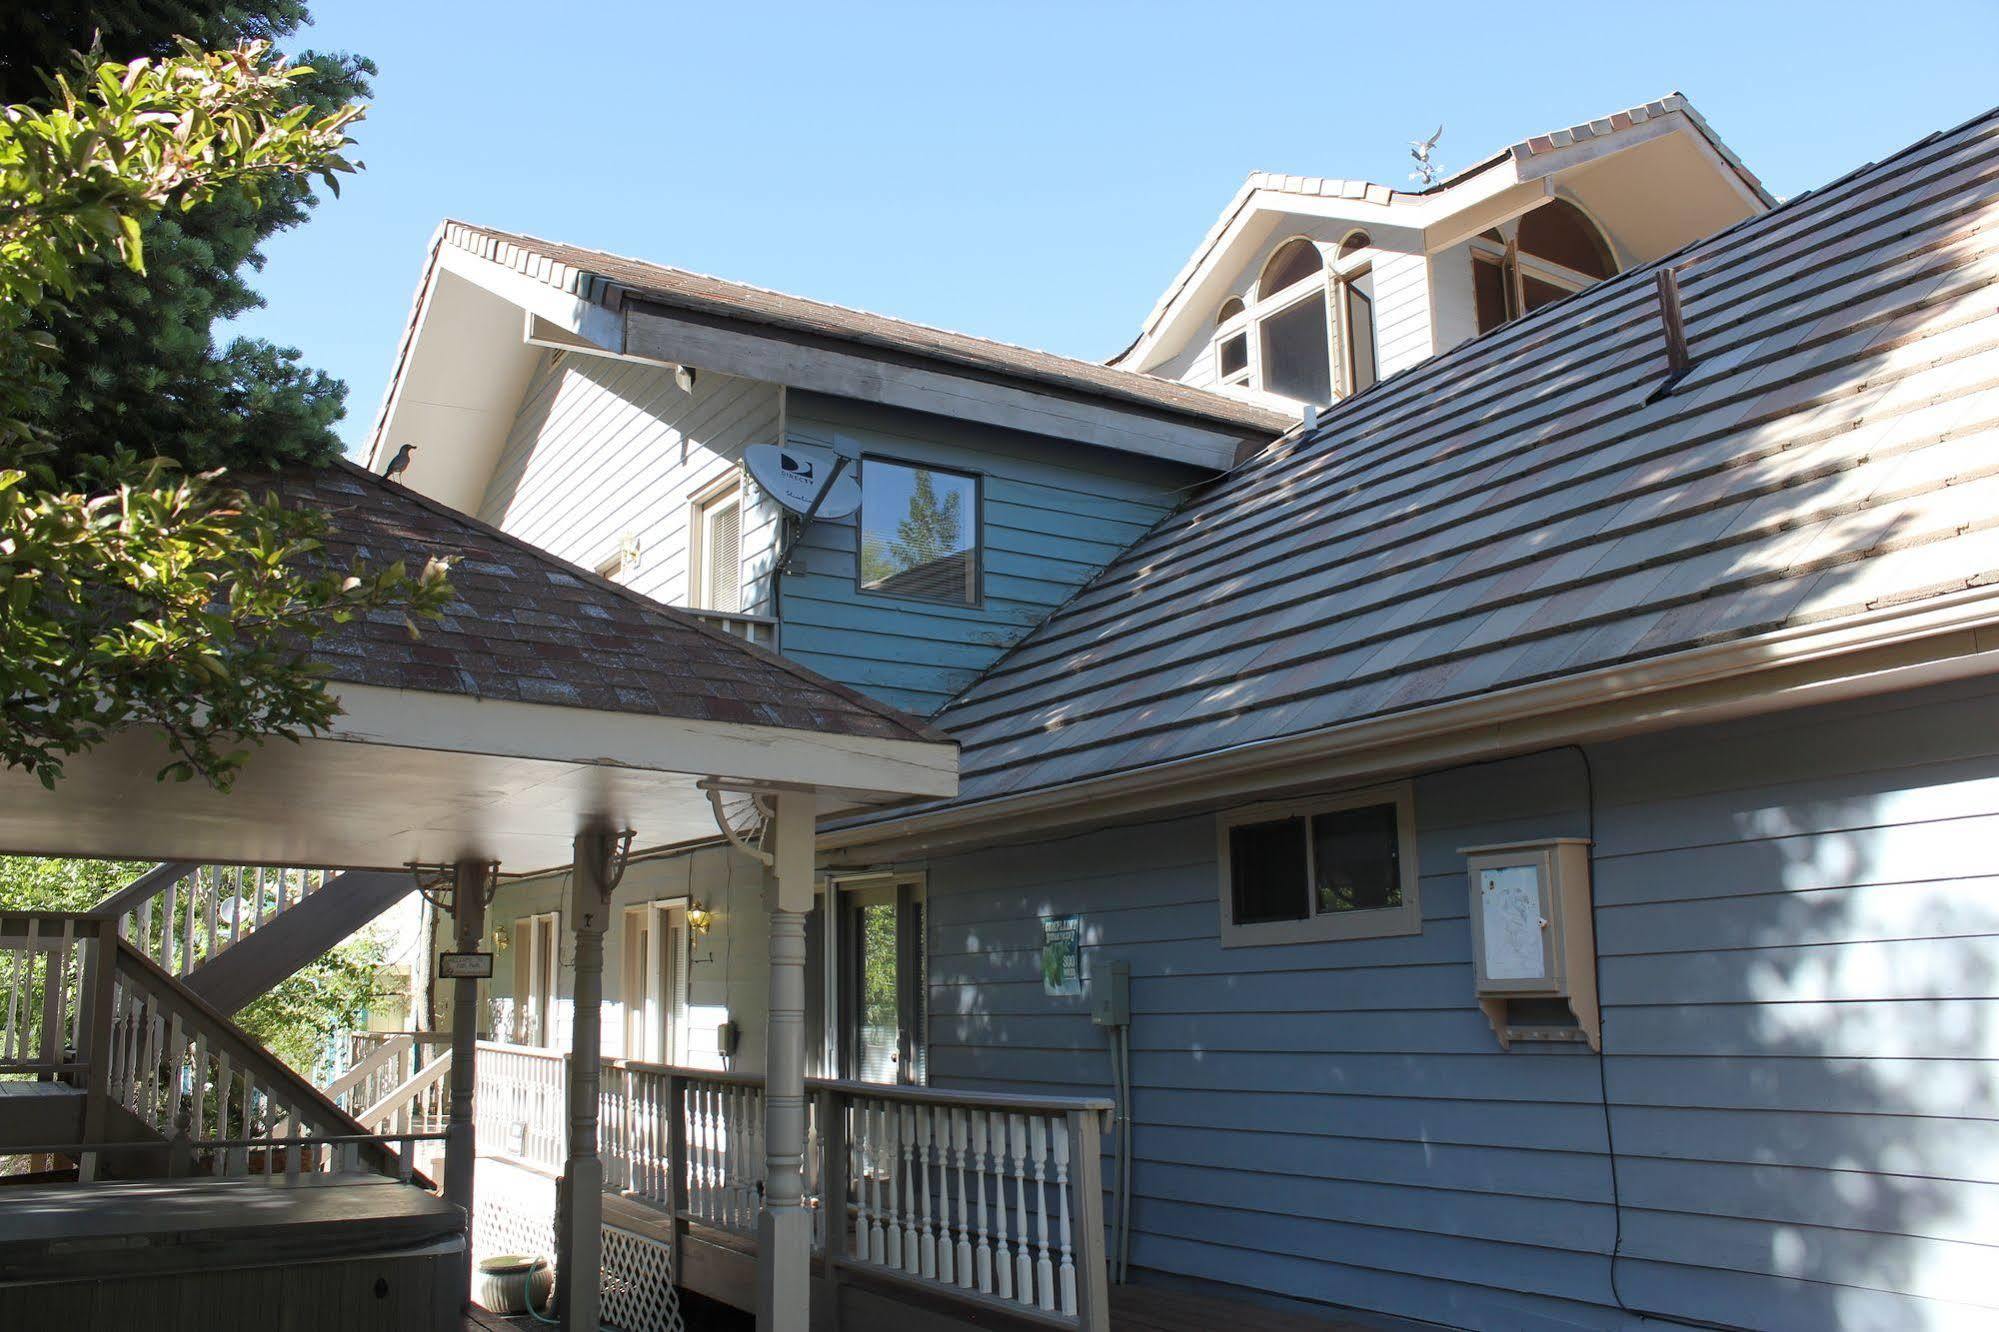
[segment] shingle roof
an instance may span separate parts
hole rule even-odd
[[[603,301],[614,286],[650,302],[836,339],[1094,397],[1105,398],[1272,438],[1295,424],[1295,416],[1155,376],[953,332],[604,252],[456,221],[444,223],[442,241],[586,299]]]
[[[685,719],[799,729],[848,736],[935,742],[947,739],[915,719],[556,557],[345,462],[244,482],[256,494],[274,491],[287,504],[317,508],[330,520],[325,557],[343,571],[357,559],[378,568],[400,558],[414,571],[432,556],[449,557],[455,598],[438,621],[420,623],[421,638],[411,639],[400,613],[370,614],[333,629],[314,649],[337,682]]]
[[[1674,254],[1696,366],[1670,395],[1651,401],[1667,371],[1651,268],[1606,281],[1375,386],[1216,481],[1132,547],[935,719],[963,742],[959,805],[1126,771],[1943,595],[1999,580],[1999,118],[1996,111]]]

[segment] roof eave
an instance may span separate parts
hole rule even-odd
[[[820,847],[863,861],[1006,840],[1087,823],[1103,824],[1313,784],[1348,783],[1447,767],[1491,757],[1823,702],[1999,671],[1999,585],[1983,587],[1826,623],[1808,625],[1327,728],[1001,796],[822,829]]]

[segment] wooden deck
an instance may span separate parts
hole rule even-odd
[[[1242,1302],[1173,1290],[1136,1286],[1121,1286],[1111,1289],[1112,1332],[1213,1332],[1232,1328],[1258,1332],[1381,1332],[1381,1324],[1362,1324],[1336,1318],[1276,1310]],[[475,1308],[467,1311],[462,1332],[514,1332],[539,1325],[529,1316],[502,1317]],[[749,1315],[743,1314],[743,1327],[751,1326]]]

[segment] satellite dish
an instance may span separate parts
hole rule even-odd
[[[817,499],[816,517],[839,518],[852,514],[861,504],[861,490],[850,464],[836,471],[840,458],[832,450],[816,446],[788,444],[755,444],[744,449],[744,463],[756,483],[780,505],[800,515],[812,510]]]

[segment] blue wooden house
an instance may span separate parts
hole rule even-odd
[[[1999,818],[1999,544],[1996,116],[1985,116],[1779,206],[1678,96],[1522,142],[1423,190],[1260,173],[1249,179],[1119,358],[1086,363],[464,222],[438,231],[373,441],[376,464],[413,442],[410,488],[934,724],[961,746],[957,796],[822,822],[807,957],[808,1050],[825,1078],[1003,1096],[1107,1096],[1116,1106],[1103,1151],[1105,1228],[1114,1278],[1350,1317],[1482,1328],[1989,1328],[1999,1176],[1999,868],[1989,837]],[[767,969],[755,799],[729,795],[726,836],[643,849],[617,889],[603,1053],[649,1066],[751,1076],[764,1066]],[[569,1026],[562,875],[523,864],[493,899],[488,1025],[509,1051],[559,1050]],[[860,483],[854,511],[802,522],[744,473],[747,446],[822,449]],[[494,1235],[533,1229],[534,1194],[484,1189]],[[948,1115],[934,1124],[942,1169],[974,1150]],[[728,1266],[721,1242],[681,1260],[689,1283]]]

